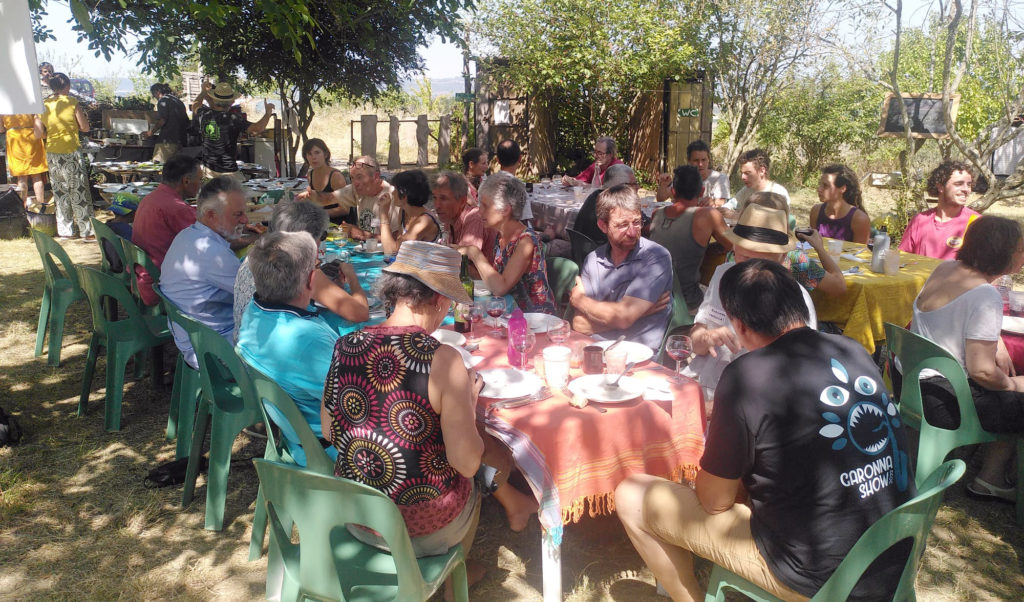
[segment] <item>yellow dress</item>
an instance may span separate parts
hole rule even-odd
[[[3,125],[6,130],[7,158],[8,167],[12,176],[26,176],[48,172],[45,149],[42,141],[36,138],[33,129],[35,115],[25,114],[17,115],[6,115],[2,117]]]

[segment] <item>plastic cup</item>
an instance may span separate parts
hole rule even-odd
[[[842,253],[844,241],[840,240],[827,240],[827,252],[837,264]]]
[[[900,249],[891,248],[887,250],[884,261],[884,273],[888,275],[898,274],[901,257]]]
[[[1011,315],[1016,316],[1024,315],[1024,291],[1009,291],[1009,303]]]
[[[628,351],[625,349],[614,348],[604,353],[606,377],[606,382],[610,384],[619,378],[620,375],[625,372],[626,361],[628,356]]]
[[[572,352],[572,348],[561,346],[551,346],[544,349],[542,353],[544,367],[545,377],[548,387],[552,389],[560,389],[566,386],[568,382],[570,363]]]
[[[581,203],[584,199],[584,186],[573,186],[574,199],[576,203]]]

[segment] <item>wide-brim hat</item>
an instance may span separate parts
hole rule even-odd
[[[409,275],[438,293],[459,303],[469,304],[473,302],[460,281],[460,273],[462,257],[458,251],[443,245],[422,241],[406,241],[401,244],[394,262],[382,270],[386,272]]]
[[[234,101],[238,96],[229,83],[225,82],[219,82],[209,93],[212,100],[217,103],[229,103]]]
[[[793,250],[796,245],[796,239],[788,230],[788,217],[785,211],[778,209],[774,209],[755,204],[748,204],[744,209],[735,226],[724,233],[725,237],[735,245],[752,252],[777,253],[783,253]]]

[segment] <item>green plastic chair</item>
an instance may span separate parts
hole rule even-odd
[[[913,538],[913,546],[905,565],[893,600],[915,600],[914,582],[926,546],[927,538],[945,490],[961,478],[966,470],[965,462],[957,459],[944,463],[924,481],[916,497],[889,512],[865,531],[822,587],[810,600],[817,601],[847,600],[860,578],[875,559],[895,544],[908,538]],[[719,602],[725,600],[725,589],[733,589],[758,602],[775,601],[775,597],[749,581],[717,565],[712,570],[705,602]]]
[[[118,235],[103,222],[91,216],[90,221],[92,225],[100,251],[102,272],[118,279],[127,288],[131,288],[131,278],[125,267],[126,261],[122,243],[122,238]],[[108,319],[117,320],[117,303],[112,299],[108,299],[106,308]]]
[[[564,319],[568,319],[571,309],[569,302],[569,293],[575,285],[575,280],[580,271],[580,267],[570,259],[559,257],[547,257],[546,265],[548,280],[552,290],[558,312]]]
[[[176,459],[188,457],[195,418],[198,399],[201,392],[200,373],[186,362],[184,355],[179,352],[174,374],[166,435],[167,440],[176,440]],[[153,289],[161,299],[161,308],[169,321],[175,323],[188,333],[190,329],[201,325],[199,322],[181,312],[176,305],[164,296],[158,284],[153,283]]]
[[[121,408],[126,367],[130,357],[171,340],[171,334],[164,319],[142,314],[136,306],[128,290],[115,278],[89,267],[77,266],[79,279],[89,301],[93,320],[93,332],[89,347],[77,414],[82,417],[86,411],[98,354],[101,347],[106,349],[106,381],[105,428],[109,431],[120,431]],[[124,306],[126,318],[118,320],[109,320],[105,310],[109,299]]]
[[[86,297],[80,285],[75,266],[61,245],[51,237],[35,229],[31,229],[31,234],[41,259],[45,280],[36,335],[35,357],[41,356],[47,331],[49,336],[47,364],[52,367],[59,366],[66,312],[72,303]]]
[[[229,342],[215,331],[194,320],[185,326],[196,354],[202,391],[194,425],[182,501],[184,507],[192,501],[207,431],[210,431],[209,467],[207,478],[205,529],[220,531],[223,527],[224,511],[233,442],[243,429],[263,421],[263,415],[253,384],[243,363]]]
[[[272,418],[267,409],[268,405],[273,406],[284,416],[288,424],[298,437],[306,457],[306,469],[316,473],[330,476],[334,474],[334,463],[326,453],[317,434],[313,432],[309,424],[291,397],[272,379],[247,363],[243,359],[255,388],[266,425],[277,424],[279,428],[284,427]],[[262,485],[258,493],[250,543],[249,561],[256,560],[261,556],[267,525],[267,516]],[[284,438],[275,436],[274,429],[267,428],[268,441],[264,456],[266,460],[293,465],[297,465],[288,449]]]
[[[582,269],[586,256],[592,251],[596,249],[600,244],[581,232],[568,228],[564,231],[568,234],[571,247],[572,260]]]
[[[668,338],[676,329],[687,326],[692,326],[694,317],[690,314],[677,277],[673,271],[672,309],[668,323],[658,352],[659,363],[665,364],[667,355],[666,357],[665,349]],[[671,366],[675,366],[674,360]]]
[[[1024,438],[1016,434],[1001,435],[985,431],[980,424],[967,376],[962,366],[950,353],[930,340],[891,323],[884,323],[888,353],[900,359],[903,374],[901,390],[898,397],[900,414],[906,423],[920,432],[916,472],[918,481],[936,468],[951,451],[961,446],[991,442],[1006,438],[1017,439],[1017,459],[1016,516],[1018,524],[1024,525]],[[919,378],[921,371],[929,368],[939,373],[949,381],[957,397],[960,419],[960,425],[954,430],[941,428],[931,424],[925,419]]]
[[[262,459],[255,459],[254,463],[263,489],[271,528],[267,586],[267,599],[280,595],[281,600],[300,600],[306,597],[325,600],[426,600],[441,587],[446,577],[452,575],[456,601],[468,601],[468,585],[462,544],[454,546],[445,555],[416,558],[403,518],[397,506],[383,493],[360,483]],[[346,528],[346,524],[364,525],[378,532],[388,544],[389,554],[354,538]],[[291,529],[284,526],[285,520],[298,526],[299,544],[291,543]]]
[[[139,306],[144,312],[156,315],[166,315],[162,302],[152,306],[147,306],[142,300],[139,290],[138,275],[138,270],[142,270],[150,276],[152,284],[159,282],[160,270],[144,250],[128,239],[121,239],[125,260],[125,271],[129,274],[132,293],[135,297]]]

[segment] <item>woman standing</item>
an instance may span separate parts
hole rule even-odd
[[[811,208],[809,220],[810,226],[818,231],[821,236],[836,239],[867,244],[871,228],[870,218],[863,207],[862,195],[856,174],[847,166],[839,164],[831,164],[823,168],[817,191],[820,203]]]
[[[442,230],[438,219],[426,210],[425,206],[430,199],[431,191],[426,174],[421,170],[409,170],[395,175],[391,181],[393,192],[391,201],[378,203],[378,218],[380,222],[380,239],[385,253],[393,255],[404,241],[417,240],[429,242],[439,242]],[[391,224],[390,219],[392,203],[400,209],[400,224]]]
[[[555,314],[554,298],[547,277],[543,246],[537,233],[520,221],[528,197],[524,184],[513,176],[504,172],[499,172],[487,178],[479,190],[480,207],[486,226],[499,232],[495,242],[492,265],[481,249],[474,247],[459,247],[459,252],[468,256],[493,295],[501,296],[511,294],[520,308],[525,312]]]
[[[89,123],[84,111],[76,99],[70,96],[70,80],[64,73],[56,73],[48,81],[54,93],[44,101],[44,114],[35,119],[34,130],[37,138],[44,138],[52,189],[56,205],[58,237],[63,239],[75,238],[75,225],[79,235],[88,240],[95,240],[89,219],[93,214],[86,158],[80,149],[79,132],[89,131]]]
[[[16,177],[21,195],[26,207],[29,205],[29,187],[31,186],[36,202],[41,203],[45,202],[44,177],[48,169],[43,141],[35,135],[34,124],[37,116],[29,114],[20,114],[16,115],[4,115],[0,121],[0,133],[6,132],[6,141],[8,168],[12,176]]]

